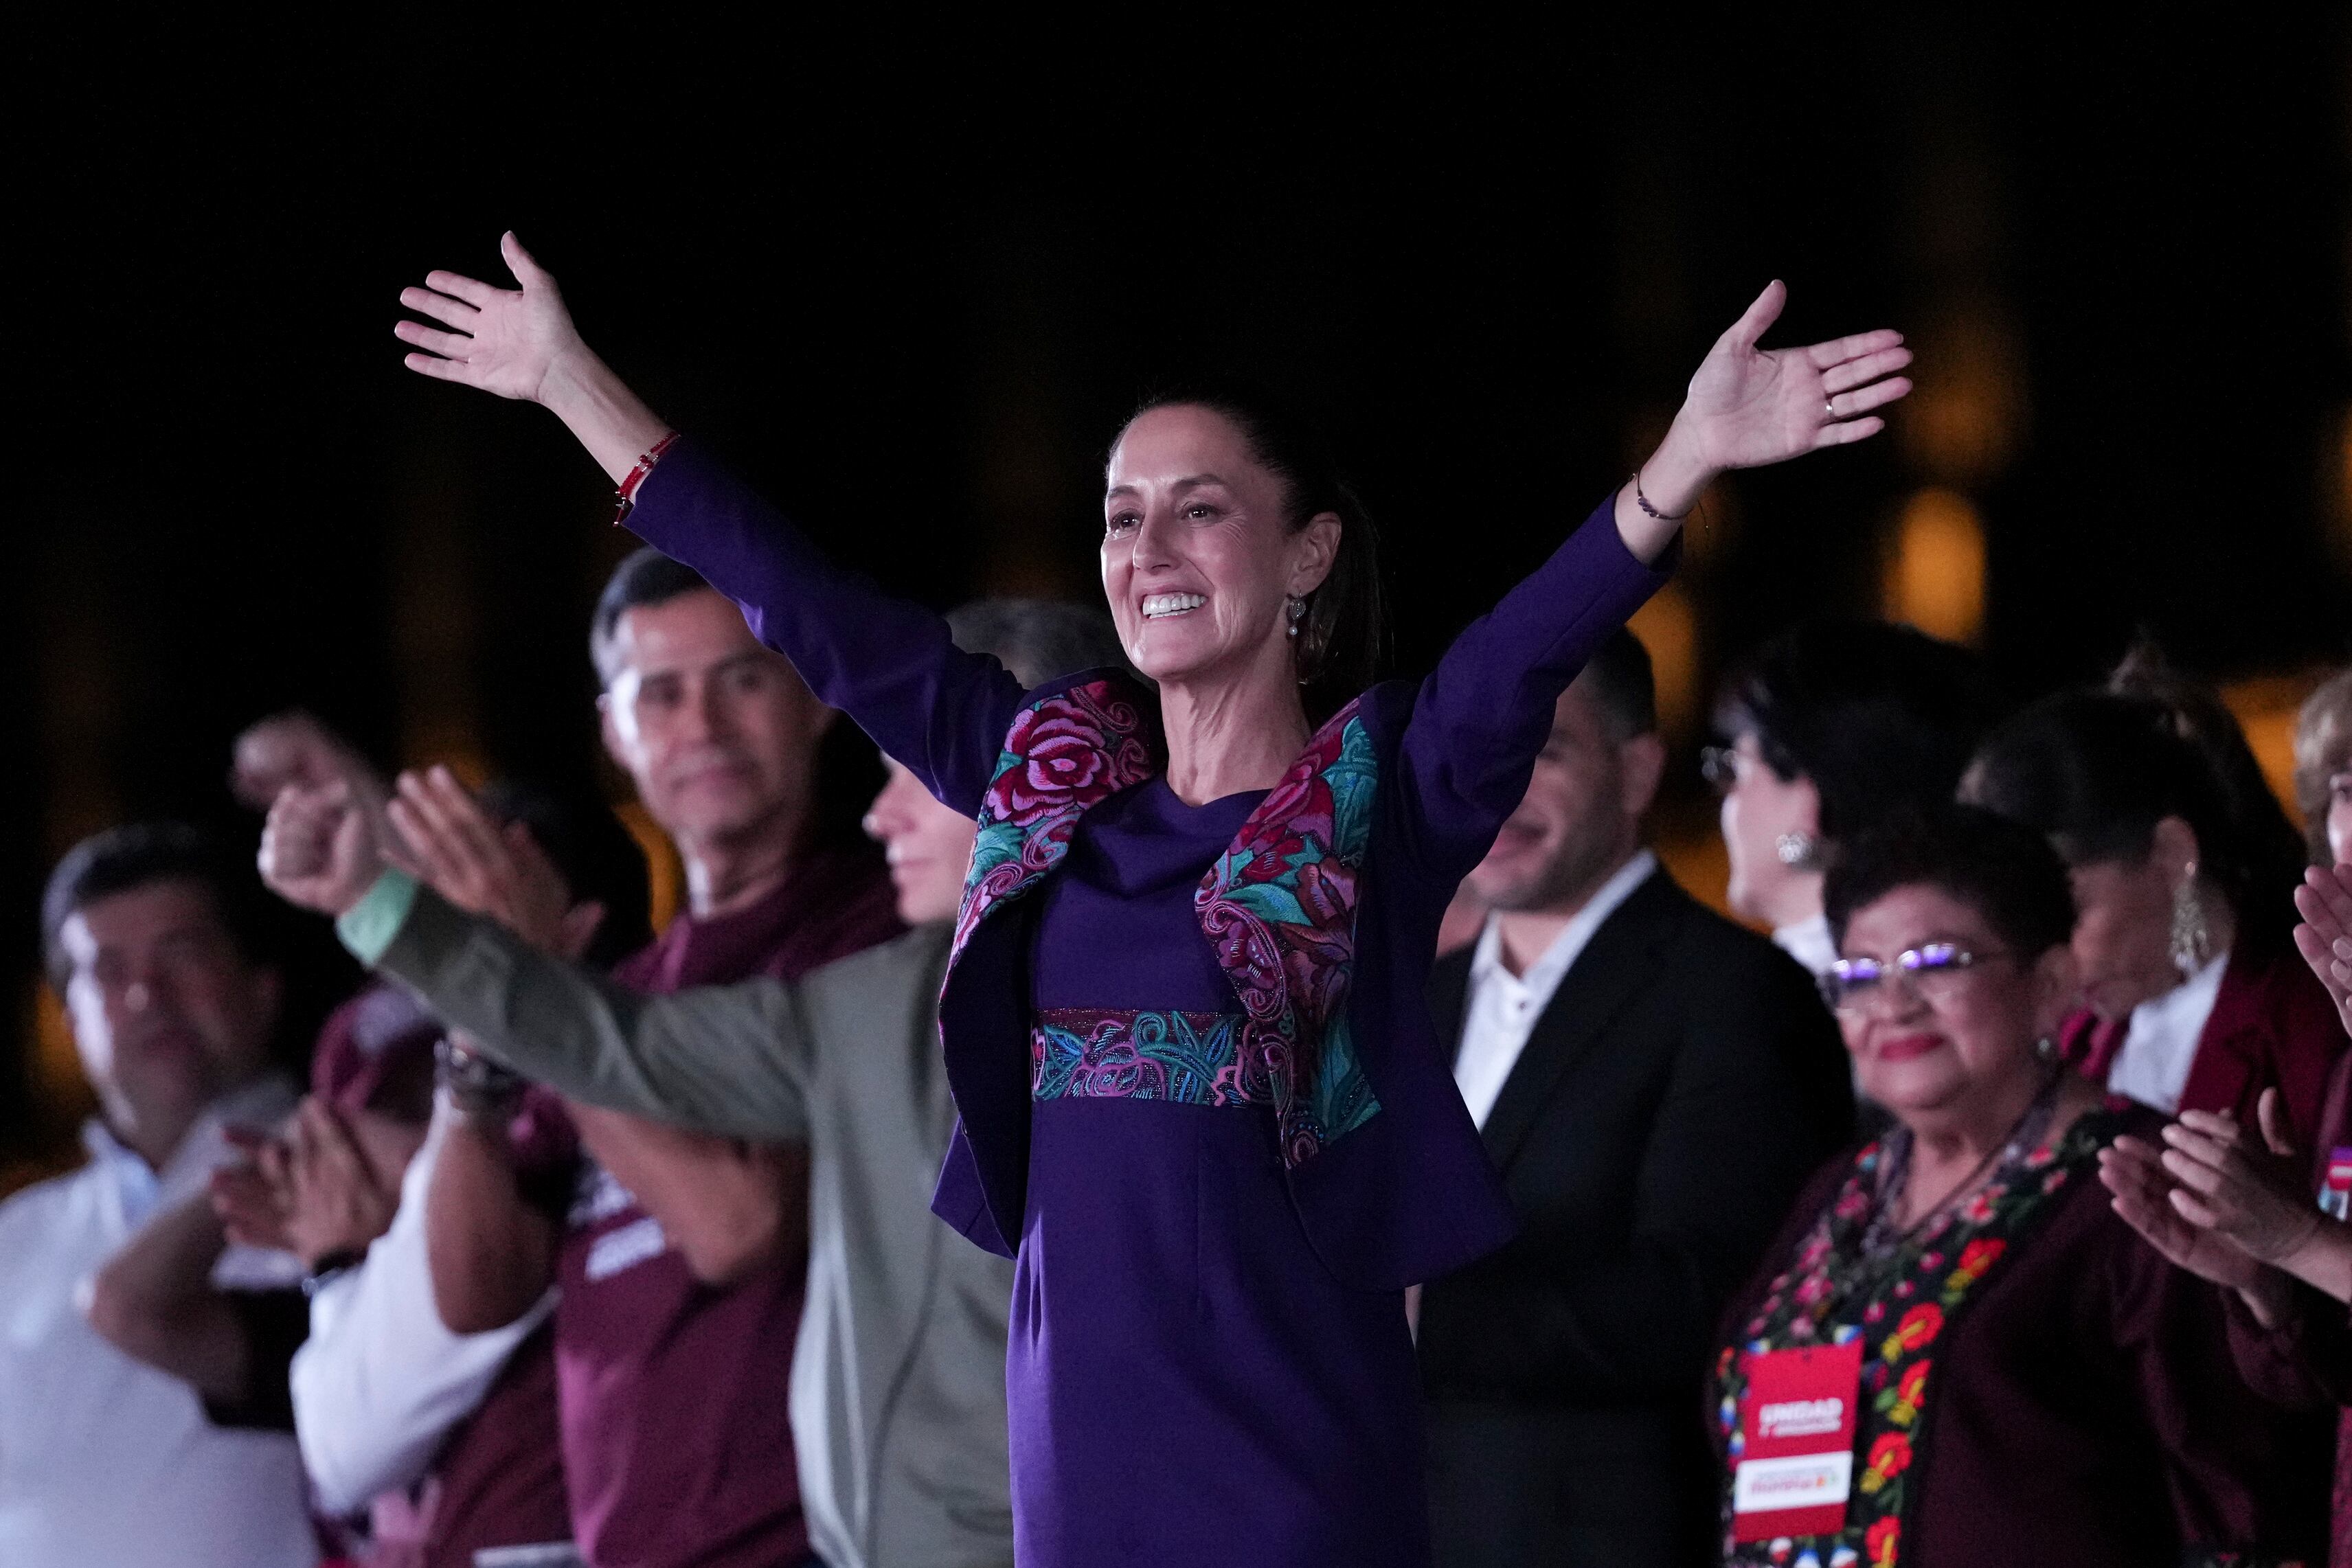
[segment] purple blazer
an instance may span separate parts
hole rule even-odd
[[[1352,978],[1344,1006],[1352,1052],[1380,1111],[1286,1167],[1291,1196],[1311,1245],[1338,1279],[1369,1289],[1395,1290],[1455,1269],[1507,1239],[1515,1222],[1453,1080],[1423,998],[1442,913],[1520,799],[1552,723],[1556,699],[1591,653],[1666,578],[1631,556],[1615,529],[1611,498],[1535,572],[1460,635],[1428,678],[1375,685],[1354,708],[1379,779],[1355,897]],[[738,602],[753,634],[791,660],[804,680],[952,809],[980,817],[1016,717],[1088,676],[1027,692],[994,659],[956,650],[942,619],[838,568],[693,441],[679,441],[641,485],[626,525]],[[1030,955],[1035,900],[1020,899],[969,932],[942,1002],[942,1038],[961,1121],[933,1207],[971,1240],[1008,1257],[1021,1231],[1029,1144]]]

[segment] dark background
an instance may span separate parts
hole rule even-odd
[[[2216,679],[2295,678],[2352,649],[2347,29],[2331,6],[2286,20],[2244,5],[2107,29],[1983,8],[1806,9],[1731,22],[1586,20],[1545,32],[1433,28],[1369,11],[1346,29],[1164,16],[1117,38],[881,21],[856,40],[772,22],[737,36],[652,16],[581,37],[460,36],[423,18],[291,38],[83,19],[26,47],[10,110],[14,523],[1,578],[0,927],[0,1166],[68,1147],[70,1063],[40,1038],[35,901],[47,864],[79,834],[124,817],[174,812],[255,832],[222,789],[228,740],[244,723],[289,704],[317,711],[387,764],[436,758],[583,781],[598,776],[584,616],[625,548],[603,479],[545,413],[409,376],[390,332],[398,288],[439,266],[497,278],[496,235],[512,225],[562,281],[589,339],[671,421],[713,441],[834,549],[937,605],[982,591],[1088,591],[1100,451],[1141,389],[1188,369],[1241,371],[1309,399],[1340,438],[1387,532],[1401,669],[1418,669],[1646,452],[1705,348],[1772,276],[1792,286],[1780,343],[1894,323],[1922,350],[1919,393],[1885,438],[1722,487],[1684,574],[1697,692],[1758,639],[1807,613],[1879,611],[1881,565],[1906,498],[1939,485],[1976,508],[1990,565],[1980,643],[2020,694],[2096,674],[2139,629]]]

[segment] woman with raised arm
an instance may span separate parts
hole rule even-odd
[[[1559,694],[1591,651],[1658,586],[1681,519],[1716,475],[1872,435],[1910,357],[1891,330],[1785,351],[1757,347],[1786,297],[1775,282],[1712,350],[1660,450],[1527,580],[1463,634],[1427,680],[1362,688],[1377,634],[1370,525],[1312,444],[1265,411],[1221,398],[1163,400],[1134,416],[1111,451],[1106,486],[1102,580],[1127,654],[1157,688],[1101,670],[1026,692],[992,660],[959,653],[939,618],[837,569],[698,445],[672,433],[583,345],[551,278],[507,235],[517,291],[438,272],[401,300],[442,325],[399,324],[413,370],[549,406],[619,485],[629,526],[740,602],[751,628],[940,798],[981,822],[940,1013],[960,1124],[933,1208],[971,1240],[1018,1260],[1008,1377],[1017,1555],[1024,1564],[1421,1564],[1428,1561],[1417,1378],[1402,1292],[1499,1244],[1512,1226],[1422,1001],[1440,915],[1522,793]]]

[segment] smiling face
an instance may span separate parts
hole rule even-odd
[[[956,914],[977,834],[977,822],[937,800],[910,771],[886,758],[887,778],[864,821],[866,833],[883,844],[896,894],[899,918],[910,925],[949,919]]]
[[[1509,911],[1574,908],[1639,846],[1641,822],[1655,793],[1664,761],[1664,746],[1654,733],[1617,740],[1591,694],[1591,676],[1581,675],[1558,700],[1551,734],[1535,763],[1527,792],[1469,879],[1472,892],[1489,908]]]
[[[2021,1079],[2039,1076],[2035,1041],[2056,1028],[2074,988],[2071,958],[2063,946],[2030,959],[2016,956],[1973,906],[1932,884],[1898,886],[1852,914],[1841,946],[1841,956],[1892,966],[1900,954],[1948,943],[1976,956],[1974,967],[1934,976],[1924,988],[1908,977],[1892,976],[1839,1011],[1838,1019],[1863,1093],[1900,1117],[1963,1115],[1973,1102],[1996,1103],[2014,1095]]]
[[[603,656],[608,688],[600,701],[607,749],[632,778],[647,810],[686,852],[803,820],[812,806],[818,743],[836,715],[815,698],[783,658],[753,639],[735,604],[714,591],[698,591],[627,610],[618,618]]]
[[[1124,650],[1138,670],[1164,685],[1223,680],[1292,670],[1287,602],[1319,587],[1337,552],[1341,524],[1336,516],[1322,513],[1295,531],[1287,523],[1286,482],[1256,460],[1244,434],[1230,420],[1205,407],[1180,404],[1148,410],[1123,431],[1108,464],[1102,561],[1103,586]]]
[[[71,914],[58,929],[58,948],[69,968],[64,996],[82,1065],[117,1133],[152,1162],[161,1164],[206,1103],[261,1071],[277,1013],[280,986],[276,972],[254,965],[239,949],[205,888],[192,881],[166,879],[96,899]]]

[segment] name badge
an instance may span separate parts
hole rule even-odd
[[[2339,1221],[2352,1221],[2352,1146],[2337,1146],[2333,1149],[2326,1167],[2325,1182],[2318,1198],[2319,1206],[2323,1211]]]
[[[1734,1540],[1741,1543],[1795,1536],[1834,1533],[1843,1528],[1852,1483],[1863,1343],[1858,1337],[1842,1345],[1782,1350],[1746,1355],[1747,1390],[1740,1412],[1743,1455],[1734,1472]]]

